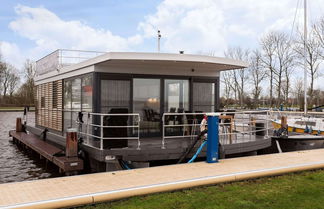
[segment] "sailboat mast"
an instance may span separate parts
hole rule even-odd
[[[307,0],[304,0],[304,113],[306,116],[307,112]]]

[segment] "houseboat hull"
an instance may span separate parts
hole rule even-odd
[[[298,135],[283,137],[272,137],[272,140],[277,141],[278,141],[279,145],[278,149],[281,149],[281,151],[286,152],[304,150],[317,149],[324,148],[324,136],[320,136],[308,135],[302,134],[304,135]],[[275,142],[274,145],[278,146]]]
[[[84,167],[88,169],[88,172],[97,172],[117,170],[120,169],[116,163],[118,159],[129,162],[134,167],[147,167],[154,165],[176,163],[187,150],[193,139],[188,137],[173,139],[169,139],[165,141],[165,149],[162,149],[161,138],[155,137],[144,139],[141,143],[141,149],[137,149],[137,143],[133,140],[128,140],[128,147],[122,148],[105,149],[101,150],[95,147],[89,146],[85,144],[81,145],[82,157],[84,161]],[[221,144],[220,157],[223,158],[234,156],[257,155],[258,150],[262,150],[271,146],[271,138],[257,135],[247,136],[233,141],[230,145],[228,142]],[[47,137],[47,142],[48,142],[62,148],[65,148],[65,138],[60,135],[48,132]],[[44,131],[40,128],[36,127],[27,126],[27,130],[32,133],[39,136]],[[198,142],[197,146],[189,153],[187,158],[189,159],[193,156],[200,145]],[[206,149],[203,149],[198,158],[205,158],[206,154]]]

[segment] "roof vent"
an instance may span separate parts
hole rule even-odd
[[[184,54],[184,51],[179,51],[180,54]]]

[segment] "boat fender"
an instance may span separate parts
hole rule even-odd
[[[83,113],[82,112],[78,112],[78,122],[83,123],[84,123],[83,118]]]
[[[46,127],[41,133],[40,136],[43,141],[46,141],[46,137],[48,130]]]
[[[205,114],[204,117],[202,121],[201,120],[200,128],[200,132],[203,132],[207,130],[207,117]]]

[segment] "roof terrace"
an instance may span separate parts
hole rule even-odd
[[[77,50],[59,49],[55,51],[36,61],[36,67],[37,75],[42,75],[50,72],[59,70],[60,68],[74,64],[76,64],[94,57],[96,57],[105,53],[106,52],[91,51]]]

